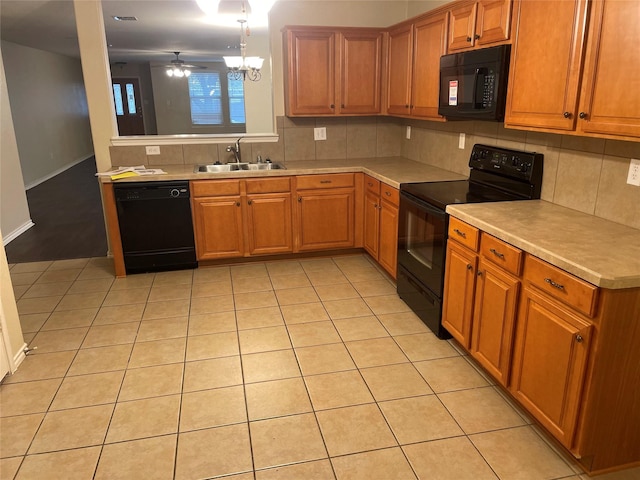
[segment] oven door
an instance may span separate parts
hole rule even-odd
[[[406,192],[401,191],[400,199],[398,239],[398,265],[402,267],[409,272],[438,298],[442,298],[444,279],[444,265],[447,229],[447,216],[444,211],[425,202]]]

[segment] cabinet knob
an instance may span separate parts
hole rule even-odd
[[[563,114],[564,118],[567,118],[568,119],[572,117],[572,114],[570,112],[566,111]]]
[[[584,339],[583,338],[580,334],[576,334],[575,338],[576,342],[581,343],[582,343]]]
[[[334,103],[333,105],[332,103],[330,106],[331,109],[334,109],[335,107]]]
[[[374,208],[378,209],[376,208],[378,208],[378,204],[376,202],[374,205]]]
[[[341,108],[344,109],[345,107],[345,105],[343,104],[341,104]]]
[[[478,278],[479,277],[482,277],[483,273],[483,272],[479,270],[477,273]]]
[[[236,201],[236,206],[240,207],[241,205],[242,204],[238,201],[237,203]]]
[[[481,39],[480,38],[480,35],[479,34],[475,34],[475,37],[473,37],[477,40]]]
[[[471,42],[472,39],[469,35],[467,38],[466,36],[466,41],[469,42]]]
[[[247,204],[248,202],[248,205],[252,205],[252,200],[248,200]]]
[[[405,108],[409,108],[409,105],[407,104],[406,103]]]
[[[579,118],[582,119],[586,119],[588,115],[584,112],[580,112],[579,114]]]
[[[302,202],[302,198],[300,197],[298,197],[298,202],[301,203]]]
[[[466,268],[467,268],[468,272],[469,271],[473,270],[473,266],[470,264],[468,264]]]

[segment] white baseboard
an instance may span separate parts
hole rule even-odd
[[[34,181],[27,185],[25,185],[25,190],[28,190],[52,178],[74,166],[86,160],[94,155],[93,153],[70,163],[62,167],[35,181]]]
[[[30,218],[28,221],[7,235],[2,239],[4,247],[23,233],[35,225],[33,221]]]
[[[18,353],[14,356],[13,361],[13,370],[11,371],[12,375],[18,368],[24,360],[26,357],[25,349],[26,350],[28,346],[25,342]]]

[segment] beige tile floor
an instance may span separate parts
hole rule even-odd
[[[517,410],[453,343],[437,340],[396,295],[393,283],[364,255],[245,264],[114,278],[108,259],[87,259],[12,265],[10,270],[26,340],[34,349],[17,372],[0,385],[0,478],[5,479],[199,479],[223,477],[232,480],[319,479],[503,479],[588,479],[570,459],[554,448],[524,414]],[[603,480],[640,479],[639,469],[598,477]]]

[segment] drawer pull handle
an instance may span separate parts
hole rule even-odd
[[[491,248],[490,251],[492,253],[496,256],[501,259],[503,259],[505,258],[504,254],[501,253],[497,251],[493,248]]]
[[[391,192],[387,191],[385,191],[385,193],[387,196],[391,196]]]
[[[368,185],[370,187],[374,186],[373,185],[373,183],[369,182]]]
[[[321,180],[320,183],[323,184],[328,184],[333,182],[330,180]]]
[[[564,285],[554,282],[553,280],[549,278],[545,278],[544,281],[553,287],[558,289],[560,290],[564,290]]]
[[[454,231],[457,235],[461,236],[461,237],[466,239],[466,233],[461,231],[460,230],[456,228]]]
[[[576,334],[575,339],[577,343],[582,343],[584,339],[583,338],[580,334]]]

